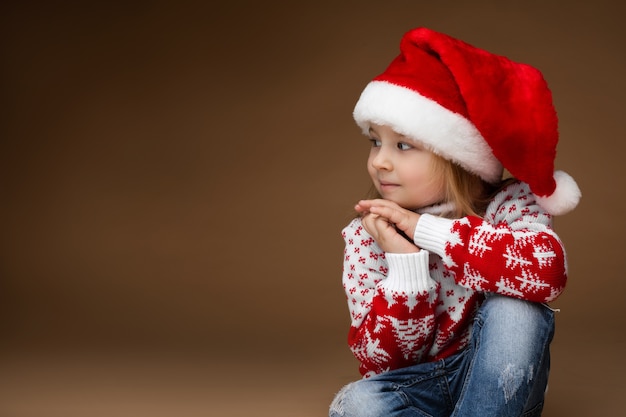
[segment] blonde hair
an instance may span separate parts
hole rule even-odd
[[[487,207],[497,187],[484,181],[478,176],[469,172],[460,166],[438,155],[434,154],[432,170],[434,175],[441,175],[444,179],[444,203],[452,203],[452,211],[444,214],[446,218],[458,218],[466,216],[476,216],[483,217]]]

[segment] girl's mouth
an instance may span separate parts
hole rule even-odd
[[[398,184],[387,182],[380,181],[379,184],[381,190],[391,190],[400,186]]]

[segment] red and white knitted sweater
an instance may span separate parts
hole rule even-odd
[[[452,220],[429,214],[422,214],[415,230],[414,243],[423,250],[410,254],[384,253],[363,227],[360,218],[355,219],[341,232],[345,241],[343,283],[352,320],[347,343],[360,363],[360,372],[365,377],[418,363],[441,359],[458,352],[467,345],[473,317],[487,291],[537,302],[548,302],[556,299],[566,286],[566,257],[562,243],[551,227],[551,216],[536,204],[534,196],[526,184],[517,181],[498,193],[488,207],[484,218],[468,217]]]

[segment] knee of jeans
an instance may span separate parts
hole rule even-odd
[[[541,372],[540,368],[549,366],[548,348],[553,332],[553,313],[547,306],[503,296],[489,296],[485,302],[482,321],[482,329],[480,337],[480,360],[478,366],[484,376],[498,381],[499,387],[503,390],[505,399],[511,398],[523,383],[530,384]]]
[[[372,389],[372,384],[365,384],[360,381],[356,381],[345,386],[337,393],[330,406],[329,417],[379,417],[383,415],[379,409],[379,405],[374,399],[377,397]]]
[[[534,345],[550,343],[554,329],[554,313],[545,305],[500,295],[490,295],[485,301],[481,310],[483,326],[488,328],[488,333],[509,344],[511,348],[526,351]]]

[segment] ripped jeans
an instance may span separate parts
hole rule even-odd
[[[549,346],[554,334],[554,313],[548,306],[498,295],[489,295],[478,311],[474,321],[471,339],[468,347],[461,352],[445,359],[391,371],[348,384],[337,394],[330,407],[329,417],[492,417],[536,417],[541,415],[550,367]]]

